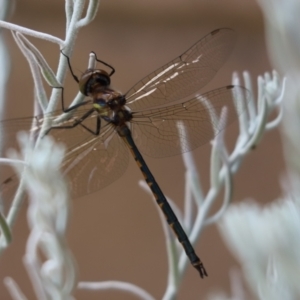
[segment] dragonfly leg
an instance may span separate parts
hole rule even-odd
[[[78,78],[74,73],[71,66],[70,59],[66,54],[64,54],[62,50],[60,51],[62,55],[66,57],[68,64],[68,66],[74,80],[78,83],[79,83],[79,79]]]
[[[100,134],[101,120],[100,116],[97,116],[96,126],[96,130],[94,131],[85,125],[81,123],[87,118],[94,112],[94,108],[92,108],[79,119],[74,121],[75,122],[71,125],[54,126],[50,127],[48,131],[44,134],[47,135],[53,129],[70,129],[75,127],[79,125],[86,129],[87,131],[96,136]]]
[[[97,136],[100,134],[101,120],[100,116],[97,116],[96,130],[94,131],[83,124],[82,123],[78,124],[80,125],[88,131],[94,135]]]
[[[96,57],[96,61],[101,63],[110,68],[111,69],[111,73],[108,75],[111,76],[115,73],[115,69],[109,64],[103,61],[98,59],[96,54],[93,50],[92,52],[95,56]]]
[[[66,57],[68,63],[69,69],[72,75],[72,76],[77,83],[79,83],[79,80],[77,76],[75,75],[71,66],[70,59],[66,54],[64,54],[62,50],[60,51],[62,55]],[[115,73],[115,69],[109,64],[103,61],[98,59],[96,53],[94,51],[90,51],[95,55],[96,59],[96,61],[101,63],[110,68],[111,70],[110,74],[108,75],[111,76]]]
[[[52,88],[61,89],[62,93],[61,91],[61,101],[62,111],[65,113],[69,112],[79,107],[92,102],[92,100],[90,99],[77,104],[72,106],[68,108],[65,108],[64,101],[64,87],[54,87]]]

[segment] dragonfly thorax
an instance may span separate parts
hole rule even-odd
[[[125,125],[125,123],[130,121],[132,118],[132,114],[130,110],[129,110],[125,107],[122,108],[114,112],[111,119],[110,118],[110,122],[114,124],[115,126],[119,127]]]
[[[121,107],[125,105],[126,101],[122,94],[114,90],[109,88],[105,88],[104,90],[103,86],[101,89],[96,89],[92,91],[90,95],[93,99],[93,103],[97,104],[97,103],[101,105],[102,106],[107,105],[109,108],[114,109]]]
[[[118,92],[110,89],[106,89],[105,91],[97,93],[94,97],[93,101],[93,105],[95,109],[103,119],[110,123],[114,124],[116,126],[120,126],[128,122],[132,119],[132,114],[129,108],[125,106],[126,100],[124,96]]]

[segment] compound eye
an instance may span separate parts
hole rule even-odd
[[[88,84],[91,79],[93,75],[93,73],[91,72],[87,72],[83,74],[79,81],[79,88],[80,92],[86,96],[88,96],[89,91],[87,87],[88,87]]]
[[[108,76],[101,74],[97,74],[96,80],[98,84],[102,85],[100,86],[105,86],[105,87],[110,85],[110,78]]]
[[[108,74],[103,70],[87,70],[82,76],[79,81],[79,89],[81,93],[87,96],[91,95],[91,91],[97,87],[108,87],[110,84],[110,78]]]

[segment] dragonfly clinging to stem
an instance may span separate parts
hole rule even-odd
[[[207,276],[207,272],[168,202],[143,158],[140,151],[149,156],[157,158],[171,156],[192,150],[208,142],[225,127],[225,123],[219,123],[212,116],[213,112],[218,114],[225,105],[228,109],[227,124],[235,120],[242,109],[234,102],[242,94],[245,101],[249,95],[244,87],[229,85],[200,95],[199,90],[211,80],[228,57],[234,45],[235,35],[231,29],[222,28],[211,32],[182,54],[136,83],[127,93],[123,94],[110,87],[111,77],[115,71],[112,66],[96,58],[97,62],[105,65],[110,71],[92,68],[87,69],[79,79],[73,72],[68,56],[66,56],[72,76],[78,82],[80,90],[88,99],[66,109],[62,98],[62,111],[52,113],[46,116],[34,116],[35,124],[30,130],[40,132],[44,118],[53,122],[45,134],[55,135],[56,139],[65,143],[67,147],[67,154],[63,163],[63,171],[69,175],[71,187],[74,196],[80,196],[93,192],[110,184],[124,173],[129,162],[128,149],[130,150],[165,217],[168,223],[175,233],[191,263],[197,270],[201,277]],[[4,131],[8,132],[13,128],[29,126],[32,122],[32,117],[19,119],[0,121]],[[1,187],[3,191],[9,187],[14,180],[13,176],[4,181]],[[62,112],[70,114],[67,118],[57,118]],[[181,125],[184,130],[180,130]]]

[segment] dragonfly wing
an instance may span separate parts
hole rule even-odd
[[[63,170],[70,180],[70,187],[73,196],[78,197],[94,192],[107,186],[123,175],[128,165],[129,158],[128,151],[119,136],[115,131],[113,125],[109,124],[105,127],[104,127],[100,136],[94,136],[90,134],[90,138],[79,144],[68,152],[63,163]]]
[[[67,172],[77,172],[77,174],[70,174],[72,188],[75,197],[95,191],[107,185],[117,179],[125,171],[128,161],[128,155],[127,150],[121,142],[119,146],[118,138],[114,137],[112,130],[109,131],[112,137],[108,136],[107,125],[102,122],[100,131],[104,133],[98,136],[93,135],[80,125],[70,129],[51,129],[49,135],[54,136],[55,140],[64,144],[67,149],[67,153],[63,168]],[[0,121],[0,127],[5,147],[3,153],[10,148],[18,148],[16,137],[17,132],[21,130],[29,130],[32,134],[32,138],[36,138],[46,117],[55,123],[56,126],[70,126],[90,109],[92,106],[85,106],[74,111],[72,115],[67,118],[61,117],[61,110],[45,116],[41,116],[13,119]],[[18,186],[19,180],[10,167],[1,172],[0,185],[0,207],[2,200],[3,205],[8,207]],[[94,113],[81,123],[93,131],[96,131],[97,118],[95,114]],[[90,144],[94,146],[92,154],[85,159],[82,159],[75,164],[71,164],[71,160],[82,156],[82,152],[89,153],[87,149]],[[103,145],[107,145],[107,149],[99,148],[100,141],[102,141]],[[90,170],[94,175],[88,174],[88,165],[90,165]],[[98,171],[92,171],[96,165]],[[88,184],[86,188],[83,187],[84,183]],[[90,157],[94,158],[92,160],[88,159]],[[99,171],[102,166],[103,170]]]
[[[78,125],[72,128],[52,128],[49,133],[49,135],[53,136],[57,142],[63,143],[66,147],[67,153],[78,147],[88,141],[95,136],[85,128],[91,129],[92,132],[96,132],[97,128],[97,119],[98,115],[96,111],[95,111],[80,123],[82,125]],[[72,127],[74,123],[75,123],[84,115],[91,110],[91,106],[87,106],[87,108],[83,108],[76,110],[72,116],[65,119],[61,117],[55,119],[54,125],[60,127]],[[105,126],[104,122],[101,122],[101,126],[100,133],[103,126]],[[87,128],[82,127],[84,126]]]
[[[8,149],[19,149],[19,145],[16,138],[18,131],[29,131],[31,128],[31,138],[34,139],[38,136],[41,127],[42,121],[43,116],[37,116],[33,117],[18,118],[0,121],[1,147],[1,157],[6,157]],[[19,184],[19,178],[12,169],[10,165],[1,165],[0,184],[0,201],[2,212],[6,212],[10,205]]]
[[[7,214],[8,210],[11,206],[11,201],[13,200],[14,196],[19,184],[19,178],[17,174],[13,174],[12,170],[10,169],[5,172],[6,170],[1,167],[1,171],[5,171],[4,172],[0,174],[6,176],[2,178],[2,176],[1,175],[0,192],[0,211],[5,215]],[[11,174],[8,177],[7,174]],[[1,179],[6,178],[3,180]]]
[[[0,121],[1,143],[1,147],[2,151],[1,155],[4,156],[6,155],[6,151],[11,148],[18,148],[18,144],[16,136],[19,131],[29,131],[31,128],[32,136],[33,138],[37,136],[39,132],[42,121],[42,116],[38,116],[34,117],[19,118]]]
[[[133,86],[126,94],[127,103],[132,110],[140,110],[165,104],[174,101],[182,99],[195,93],[208,83],[215,75],[224,63],[231,52],[235,41],[235,32],[230,29],[224,28],[215,30],[204,37],[181,55],[155,71],[151,73]]]
[[[138,147],[142,152],[149,156],[157,158],[171,156],[190,151],[206,143],[236,119],[238,115],[245,111],[245,106],[242,105],[243,101],[247,102],[250,98],[250,94],[248,90],[239,86],[226,86],[195,97],[189,100],[174,105],[137,112],[133,112],[132,128],[133,136]],[[227,119],[226,123],[220,123],[218,120],[223,107],[227,107]]]
[[[59,110],[47,115],[39,115],[32,117],[17,118],[0,121],[1,153],[1,157],[6,157],[8,149],[19,149],[19,144],[16,137],[19,131],[28,131],[32,140],[35,141],[40,132],[45,119],[47,118],[50,122],[57,120],[58,116],[62,116],[62,111]],[[11,167],[3,165],[1,168],[0,185],[0,190],[2,195],[1,199],[8,199],[13,197],[15,191],[19,181]],[[58,130],[50,132],[55,135],[56,139],[64,143],[69,148],[73,148],[79,141],[79,137],[75,138],[71,131],[62,130],[59,133]],[[54,122],[60,126],[73,124],[75,119],[83,115],[90,107],[85,106],[73,112],[72,117],[68,116],[68,118],[61,118],[64,122]],[[80,138],[86,138],[87,134],[85,130],[85,137]]]
[[[0,121],[0,135],[2,146],[2,156],[6,156],[6,151],[10,148],[18,148],[18,143],[16,138],[18,131],[29,131],[33,140],[37,138],[46,119],[49,123],[49,128],[51,124],[57,126],[69,126],[79,119],[88,111],[92,108],[91,105],[85,105],[67,114],[63,114],[61,110],[55,111],[45,115],[40,115],[28,117],[3,120]],[[54,135],[57,141],[61,141],[66,145],[67,149],[72,148],[82,139],[87,138],[90,134],[86,130],[78,137],[70,130],[66,131],[66,130],[50,130],[49,134]],[[86,124],[95,130],[96,124],[96,116],[92,115],[82,123]]]

